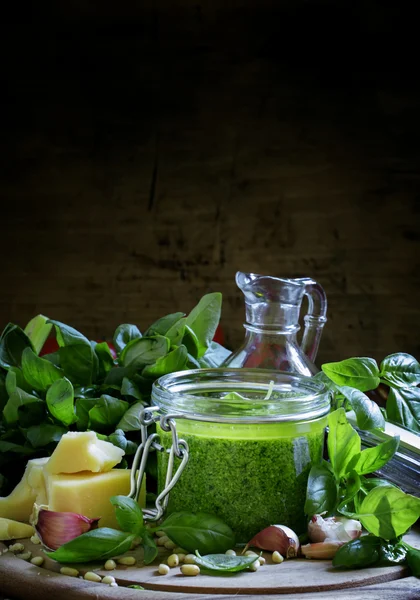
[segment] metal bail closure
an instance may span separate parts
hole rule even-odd
[[[183,440],[178,438],[174,418],[178,415],[167,415],[160,417],[161,429],[167,432],[171,431],[172,437],[172,445],[170,449],[164,490],[157,496],[155,503],[155,508],[150,509],[146,508],[142,509],[143,514],[145,521],[157,521],[162,517],[167,507],[170,491],[175,485],[179,479],[185,467],[188,460],[189,454],[188,444]],[[149,454],[153,450],[164,451],[164,449],[158,442],[160,436],[156,433],[148,434],[148,427],[159,420],[159,415],[155,414],[159,407],[147,407],[140,414],[139,421],[140,419],[141,442],[135,454],[131,468],[130,481],[131,487],[128,496],[138,502],[138,500]],[[174,474],[173,473],[175,456],[182,460]]]

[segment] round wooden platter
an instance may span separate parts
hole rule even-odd
[[[88,571],[94,571],[102,576],[113,575],[120,587],[115,588],[59,574],[59,570],[62,565],[46,557],[42,568],[30,564],[8,552],[0,555],[0,590],[11,595],[15,598],[44,600],[47,589],[49,598],[54,593],[59,594],[60,600],[75,600],[83,597],[101,599],[126,597],[119,594],[124,590],[128,593],[127,598],[131,598],[133,593],[139,594],[138,590],[126,589],[131,585],[140,585],[146,589],[155,592],[151,595],[142,594],[141,598],[168,598],[168,591],[174,599],[181,594],[183,598],[187,595],[203,595],[202,598],[223,595],[233,596],[238,594],[250,596],[271,595],[282,595],[323,592],[368,586],[400,579],[409,576],[406,568],[400,566],[345,570],[331,568],[331,561],[299,559],[285,561],[280,565],[271,563],[271,553],[264,553],[267,563],[256,572],[246,571],[234,574],[217,575],[201,574],[195,577],[187,577],[182,575],[179,568],[173,568],[167,576],[158,575],[157,567],[160,562],[164,562],[169,552],[161,548],[159,556],[152,565],[144,566],[142,560],[142,549],[138,548],[128,553],[136,557],[136,565],[130,566],[118,565],[117,569],[111,572],[103,570],[103,563],[68,565],[78,569],[81,576]],[[32,552],[33,556],[44,555],[41,546],[32,544],[29,540],[22,540],[26,548]],[[415,547],[420,549],[420,533],[412,532],[404,538]],[[87,592],[94,590],[92,596]]]

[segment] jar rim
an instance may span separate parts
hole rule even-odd
[[[222,423],[261,423],[312,420],[326,415],[330,409],[330,393],[325,384],[307,376],[266,369],[250,368],[210,368],[179,371],[161,377],[152,384],[152,405],[157,406],[163,414],[194,420]]]

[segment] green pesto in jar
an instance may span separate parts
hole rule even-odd
[[[306,529],[304,510],[307,480],[311,464],[320,462],[322,458],[325,428],[327,419],[323,417],[307,421],[263,423],[214,423],[181,419],[176,419],[177,434],[189,444],[189,460],[178,482],[170,493],[168,512],[183,511],[214,513],[224,520],[234,531],[238,542],[247,542],[261,529],[274,523],[287,525],[299,534]],[[160,491],[164,486],[168,457],[168,452],[158,452],[158,482]],[[158,424],[157,429],[164,449],[169,449],[171,445],[171,434],[163,431]]]

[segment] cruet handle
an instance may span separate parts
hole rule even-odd
[[[309,278],[303,278],[299,280],[305,284],[305,294],[308,300],[308,311],[304,318],[305,325],[301,345],[302,350],[313,363],[316,357],[323,328],[327,320],[326,316],[327,308],[327,300],[325,292],[321,285]]]

